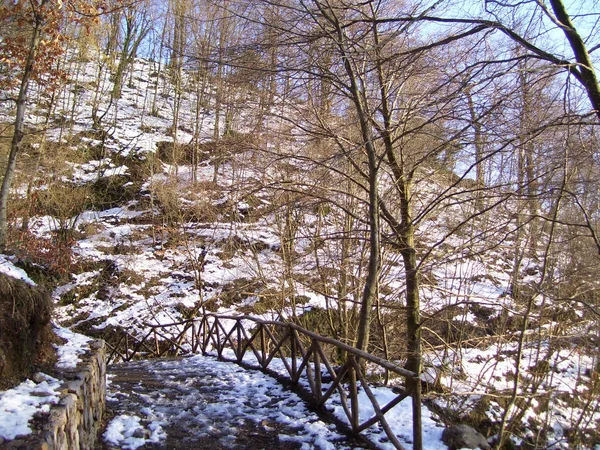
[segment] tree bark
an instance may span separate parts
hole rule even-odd
[[[380,237],[378,178],[378,169],[379,163],[377,155],[366,103],[364,99],[364,94],[359,86],[358,76],[352,64],[345,45],[347,39],[341,26],[333,12],[327,11],[316,1],[317,6],[335,30],[338,47],[344,63],[345,71],[350,83],[350,94],[359,120],[361,133],[368,160],[368,176],[369,244],[370,242],[367,276],[361,300],[356,347],[363,351],[367,351],[370,337],[370,323],[372,311],[379,288],[379,281],[381,264],[380,259],[381,248]]]
[[[556,17],[560,23],[563,32],[568,40],[577,62],[577,67],[569,70],[577,70],[580,76],[579,79],[585,90],[596,115],[600,121],[600,86],[588,51],[585,43],[575,27],[562,1],[563,0],[549,0]]]
[[[22,77],[16,104],[17,108],[14,124],[14,129],[9,156],[0,192],[0,251],[4,249],[6,245],[7,231],[7,224],[8,220],[7,213],[9,192],[14,178],[17,156],[20,151],[24,134],[24,122],[28,96],[29,85],[33,72],[34,63],[37,56],[41,40],[42,34],[43,19],[35,12],[35,21],[28,54]]]

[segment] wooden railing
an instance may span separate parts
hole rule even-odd
[[[416,374],[387,361],[330,338],[321,336],[292,323],[260,320],[249,316],[221,316],[213,314],[204,314],[201,318],[163,325],[148,325],[145,333],[138,338],[126,332],[115,345],[110,345],[109,363],[120,360],[127,361],[137,358],[143,358],[214,352],[219,359],[239,363],[272,373],[273,361],[280,361],[285,370],[283,376],[294,386],[301,389],[317,409],[324,406],[337,393],[347,419],[349,430],[357,434],[378,423],[383,429],[392,444],[399,449],[403,447],[385,418],[385,414],[409,396],[408,392],[395,389],[396,397],[381,406],[368,383],[365,366],[377,366],[384,371],[414,382],[419,379]],[[413,424],[413,449],[418,450],[422,449],[421,426],[421,401],[419,389],[412,396]],[[375,413],[365,421],[360,419],[359,388],[363,389]],[[327,351],[332,351],[338,355],[343,355],[343,365],[335,366],[327,355]]]

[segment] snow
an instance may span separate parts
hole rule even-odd
[[[36,283],[32,280],[31,280],[26,272],[22,269],[17,267],[12,263],[7,255],[0,254],[0,272],[13,278],[21,280],[30,285],[35,287]]]
[[[64,181],[70,181],[79,184],[83,184],[96,181],[101,178],[106,178],[114,176],[122,176],[128,173],[128,166],[115,166],[110,158],[105,158],[101,160],[92,160],[83,164],[77,164],[69,163],[72,168],[73,172],[71,177],[64,177]]]
[[[28,379],[11,389],[4,391],[0,391],[0,437],[7,440],[12,440],[19,436],[27,435],[33,432],[29,424],[36,414],[48,414],[51,406],[59,402],[61,391],[62,381],[43,373],[37,373],[33,378],[38,382]],[[57,369],[74,369],[81,360],[80,356],[89,350],[89,343],[91,339],[62,327],[55,327],[54,331],[60,337],[66,340],[64,344],[56,346],[58,361],[56,365]]]
[[[110,421],[103,435],[105,441],[126,450],[134,450],[144,445],[148,442],[157,443],[166,437],[160,425],[156,422],[152,422],[147,426],[151,431],[150,437],[146,438],[142,437],[144,428],[140,423],[140,417],[121,414]]]
[[[50,406],[58,403],[59,399],[61,382],[53,377],[43,374],[37,374],[44,380],[38,383],[31,380],[26,380],[14,388],[4,391],[0,391],[0,437],[8,440],[12,440],[19,436],[30,434],[32,430],[29,423],[33,418],[35,414],[49,414]]]
[[[54,330],[56,335],[66,340],[66,343],[62,345],[56,345],[58,361],[55,367],[62,369],[68,369],[75,368],[81,360],[80,356],[88,351],[88,345],[91,340],[89,337],[73,332],[72,331],[62,327],[55,327]]]
[[[145,333],[144,325],[175,322],[183,318],[182,308],[192,310],[202,302],[214,311],[238,314],[261,304],[261,293],[270,290],[280,295],[283,277],[280,230],[274,213],[250,222],[242,222],[238,214],[260,203],[270,208],[275,202],[267,194],[258,193],[251,203],[243,198],[244,182],[255,177],[265,184],[278,176],[274,166],[244,167],[244,155],[221,166],[218,189],[197,192],[198,185],[211,182],[215,167],[205,163],[197,168],[198,184],[193,184],[191,167],[162,164],[142,187],[141,197],[123,206],[101,211],[85,211],[67,221],[66,225],[82,232],[91,223],[96,229],[78,240],[74,248],[76,262],[81,271],[54,292],[58,321],[76,327],[86,322],[96,331],[119,325],[134,335]],[[448,307],[447,323],[485,329],[487,324],[468,305],[489,308],[488,321],[523,312],[510,295],[514,241],[481,243],[471,237],[448,234],[465,212],[457,205],[440,206],[438,218],[423,217],[415,238],[422,249],[434,249],[432,256],[421,268],[433,278],[421,287],[423,317],[433,316]],[[131,175],[131,171],[122,162],[124,158],[144,159],[156,150],[156,142],[173,140],[166,133],[171,124],[172,102],[166,82],[148,76],[156,69],[151,61],[137,60],[133,65],[137,86],[135,90],[123,85],[123,97],[112,104],[104,125],[115,124],[104,141],[83,136],[91,129],[90,104],[94,101],[92,92],[86,89],[70,100],[61,98],[63,111],[74,111],[72,136],[81,136],[81,145],[72,151],[104,146],[101,159],[70,164],[69,172],[58,179],[77,185],[94,182],[102,177]],[[536,388],[539,396],[548,395],[548,409],[538,413],[533,407],[522,415],[523,428],[536,419],[549,425],[547,444],[566,449],[565,430],[571,429],[579,416],[592,426],[600,422],[591,376],[597,368],[596,359],[584,352],[592,350],[564,347],[554,349],[543,339],[524,348],[519,392],[530,387],[536,375],[529,369],[545,354],[552,355],[552,369]],[[423,356],[429,380],[438,380],[451,396],[445,394],[433,399],[441,408],[449,405],[461,415],[487,395],[513,389],[516,343],[487,335],[478,342],[454,349],[453,345],[427,349]],[[317,227],[322,236],[338,234],[335,214],[319,217],[312,211],[299,218],[293,271],[302,278],[293,288],[309,302],[296,306],[269,306],[258,317],[277,319],[295,314],[299,316],[314,307],[335,307],[347,299],[332,300],[312,285],[318,276],[316,266],[335,272],[340,267],[336,242],[315,246]],[[137,448],[141,442],[164,440],[163,421],[155,405],[149,405],[145,415],[120,414],[107,430],[107,442],[117,442],[124,448]],[[156,184],[173,183],[181,206],[222,208],[214,221],[169,223],[149,202]],[[387,272],[382,274],[382,299],[389,304],[397,302],[406,285],[399,257],[391,252],[386,257]],[[58,349],[60,366],[75,367],[87,344],[87,339],[62,328],[57,332],[69,341]],[[386,416],[406,445],[410,449],[411,423],[410,402],[404,400]],[[281,435],[306,447],[331,448],[326,424],[309,423],[302,437]],[[429,448],[440,448],[441,427],[424,407],[424,436]],[[39,216],[30,219],[30,229],[41,238],[60,228],[57,217]],[[260,283],[258,287],[227,303],[227,286],[243,279]],[[109,70],[97,81],[98,67],[81,66],[79,84],[99,82],[109,92]],[[0,271],[34,286],[34,282],[6,256],[0,254]],[[180,124],[193,124],[195,93],[182,96]],[[200,140],[211,140],[216,116],[209,111],[202,111]],[[282,404],[281,423],[294,423],[304,411],[294,405]],[[437,196],[435,180],[414,191],[427,204],[426,196]],[[391,448],[381,431],[374,427],[366,432],[382,448]],[[493,400],[484,414],[496,421],[500,419],[503,408]],[[564,398],[590,398],[590,413]],[[349,278],[365,276],[360,266],[352,261],[347,267]],[[559,322],[540,324],[539,331],[551,337]],[[347,420],[338,399],[333,398],[332,411],[342,420]],[[373,390],[383,403],[392,394],[388,387]],[[564,336],[564,342],[590,332],[583,327]],[[176,141],[188,144],[190,134],[177,129]],[[31,110],[30,121],[42,123],[43,111]],[[60,141],[59,129],[48,129],[49,141]],[[535,284],[540,275],[522,275],[522,282]],[[259,390],[252,394],[267,401],[270,393]],[[196,262],[204,248],[207,252],[201,269]],[[524,260],[521,267],[535,269],[537,262]],[[541,307],[548,299],[540,294],[533,301]],[[102,99],[97,106],[101,114],[110,104]],[[305,167],[293,158],[289,164],[303,171]],[[158,110],[156,116],[148,114],[152,101]],[[15,186],[14,191],[25,195],[26,186]],[[361,410],[361,417],[372,415],[372,409]],[[588,312],[578,309],[575,313],[584,319]],[[136,90],[149,88],[143,99]],[[338,281],[331,274],[329,289]],[[491,222],[502,222],[502,217],[492,217]],[[150,85],[159,82],[156,94]],[[197,360],[195,370],[205,366]],[[115,271],[103,270],[108,263]],[[24,395],[25,404],[33,400]],[[8,111],[0,108],[5,119]]]
[[[125,449],[135,449],[148,443],[162,441],[167,438],[170,425],[176,424],[190,433],[192,440],[210,436],[223,445],[234,444],[244,423],[269,430],[283,428],[277,432],[279,441],[295,443],[306,449],[332,449],[349,448],[344,435],[339,433],[333,425],[324,422],[295,394],[287,390],[274,378],[259,371],[244,369],[233,363],[219,361],[212,357],[197,355],[179,360],[135,362],[116,366],[119,371],[136,373],[142,369],[152,377],[148,385],[155,387],[160,384],[158,389],[146,393],[143,379],[133,392],[113,379],[109,385],[109,403],[120,412],[109,424],[103,436],[105,441]],[[392,409],[386,416],[391,427],[402,440],[407,449],[412,448],[412,418],[410,399]],[[427,409],[423,407],[424,448],[431,450],[441,450],[447,448],[441,441],[442,428],[435,422]],[[394,449],[380,428],[374,426],[365,433],[373,444],[382,449]],[[382,403],[396,396],[387,388],[373,388],[375,394]],[[337,407],[332,410],[342,421],[346,416]],[[361,391],[361,403],[371,404]],[[361,414],[371,415],[374,410],[366,408]],[[140,397],[134,403],[132,396]]]

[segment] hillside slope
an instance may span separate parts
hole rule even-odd
[[[280,113],[264,116],[257,111],[258,99],[250,92],[238,106],[233,129],[225,136],[214,136],[218,110],[209,86],[201,102],[191,76],[186,79],[178,108],[170,78],[152,61],[137,59],[120,99],[111,99],[111,73],[96,62],[73,58],[72,81],[64,86],[50,110],[42,87],[38,86],[28,118],[29,128],[44,131],[29,135],[26,152],[21,159],[11,207],[12,249],[24,267],[59,280],[54,292],[57,322],[79,332],[116,342],[120,329],[142,335],[147,324],[169,323],[193,317],[205,310],[299,321],[303,326],[351,342],[365,271],[364,209],[358,206],[351,222],[338,206],[344,202],[327,183],[328,174],[301,156],[310,142],[301,138],[301,127],[290,126],[280,135],[272,134]],[[510,421],[515,445],[526,449],[544,444],[567,449],[576,442],[590,449],[600,443],[597,319],[582,302],[561,301],[535,290],[544,278],[543,252],[515,263],[515,247],[522,245],[511,225],[514,217],[497,212],[482,213],[463,225],[473,214],[460,199],[470,191],[469,179],[458,182],[450,170],[431,167],[418,174],[426,188],[416,192],[421,205],[437,205],[424,215],[416,236],[421,257],[424,358],[428,403],[448,422],[468,422],[492,436],[504,420]],[[380,297],[372,327],[372,350],[403,364],[405,356],[402,292],[406,289],[400,254],[391,246],[385,250]],[[3,109],[0,121],[9,124],[12,111]],[[490,193],[490,204],[503,193]]]

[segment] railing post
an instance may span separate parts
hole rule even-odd
[[[176,346],[174,350],[174,356],[178,356],[179,354],[180,347],[179,347],[183,341],[182,342],[183,336],[184,335],[178,336],[177,340],[178,341],[173,343],[177,345]],[[178,332],[177,328],[176,326],[176,329]],[[174,335],[175,334],[171,335],[174,336]],[[184,329],[185,331],[185,328]]]
[[[153,331],[154,338],[155,344],[155,352],[156,356],[158,356],[160,355],[160,351],[159,344],[157,336],[156,328],[154,328]]]
[[[238,362],[241,362],[243,358],[243,353],[242,355],[243,350],[242,341],[242,333],[241,329],[242,325],[240,320],[236,320],[237,332],[237,358]]]
[[[421,401],[421,382],[418,378],[414,384],[414,390],[411,396],[412,398],[413,431],[413,450],[422,450],[423,446],[422,437],[422,414],[421,410],[422,406]]]
[[[291,355],[292,379],[296,378],[297,367],[296,354],[296,336],[295,332],[293,328],[289,327],[288,329],[290,334],[290,349]]]
[[[266,346],[265,325],[261,323],[260,327],[261,339],[261,352],[262,356],[261,367],[266,368],[267,355]]]
[[[320,350],[319,344],[317,340],[313,340],[313,353],[314,368],[315,386],[315,398],[316,404],[320,404],[322,397],[322,386],[320,357],[319,348]]]
[[[205,315],[202,320],[202,325],[201,323],[202,331],[202,351],[203,355],[205,355],[208,344],[208,330],[209,324],[208,319]]]
[[[351,364],[349,370],[348,374],[350,379],[349,385],[350,395],[351,409],[351,413],[352,417],[351,422],[352,431],[357,434],[359,427],[359,403],[358,398],[357,379],[356,368],[357,364]],[[350,359],[354,360],[354,355],[349,355]]]
[[[218,319],[219,318],[215,318],[214,326],[216,331],[217,349],[217,353],[219,360],[222,356],[222,352],[224,347],[224,341],[222,344],[220,337],[220,323]]]
[[[196,353],[197,349],[196,331],[196,327],[195,322],[192,322],[192,334],[191,341],[192,353]]]

